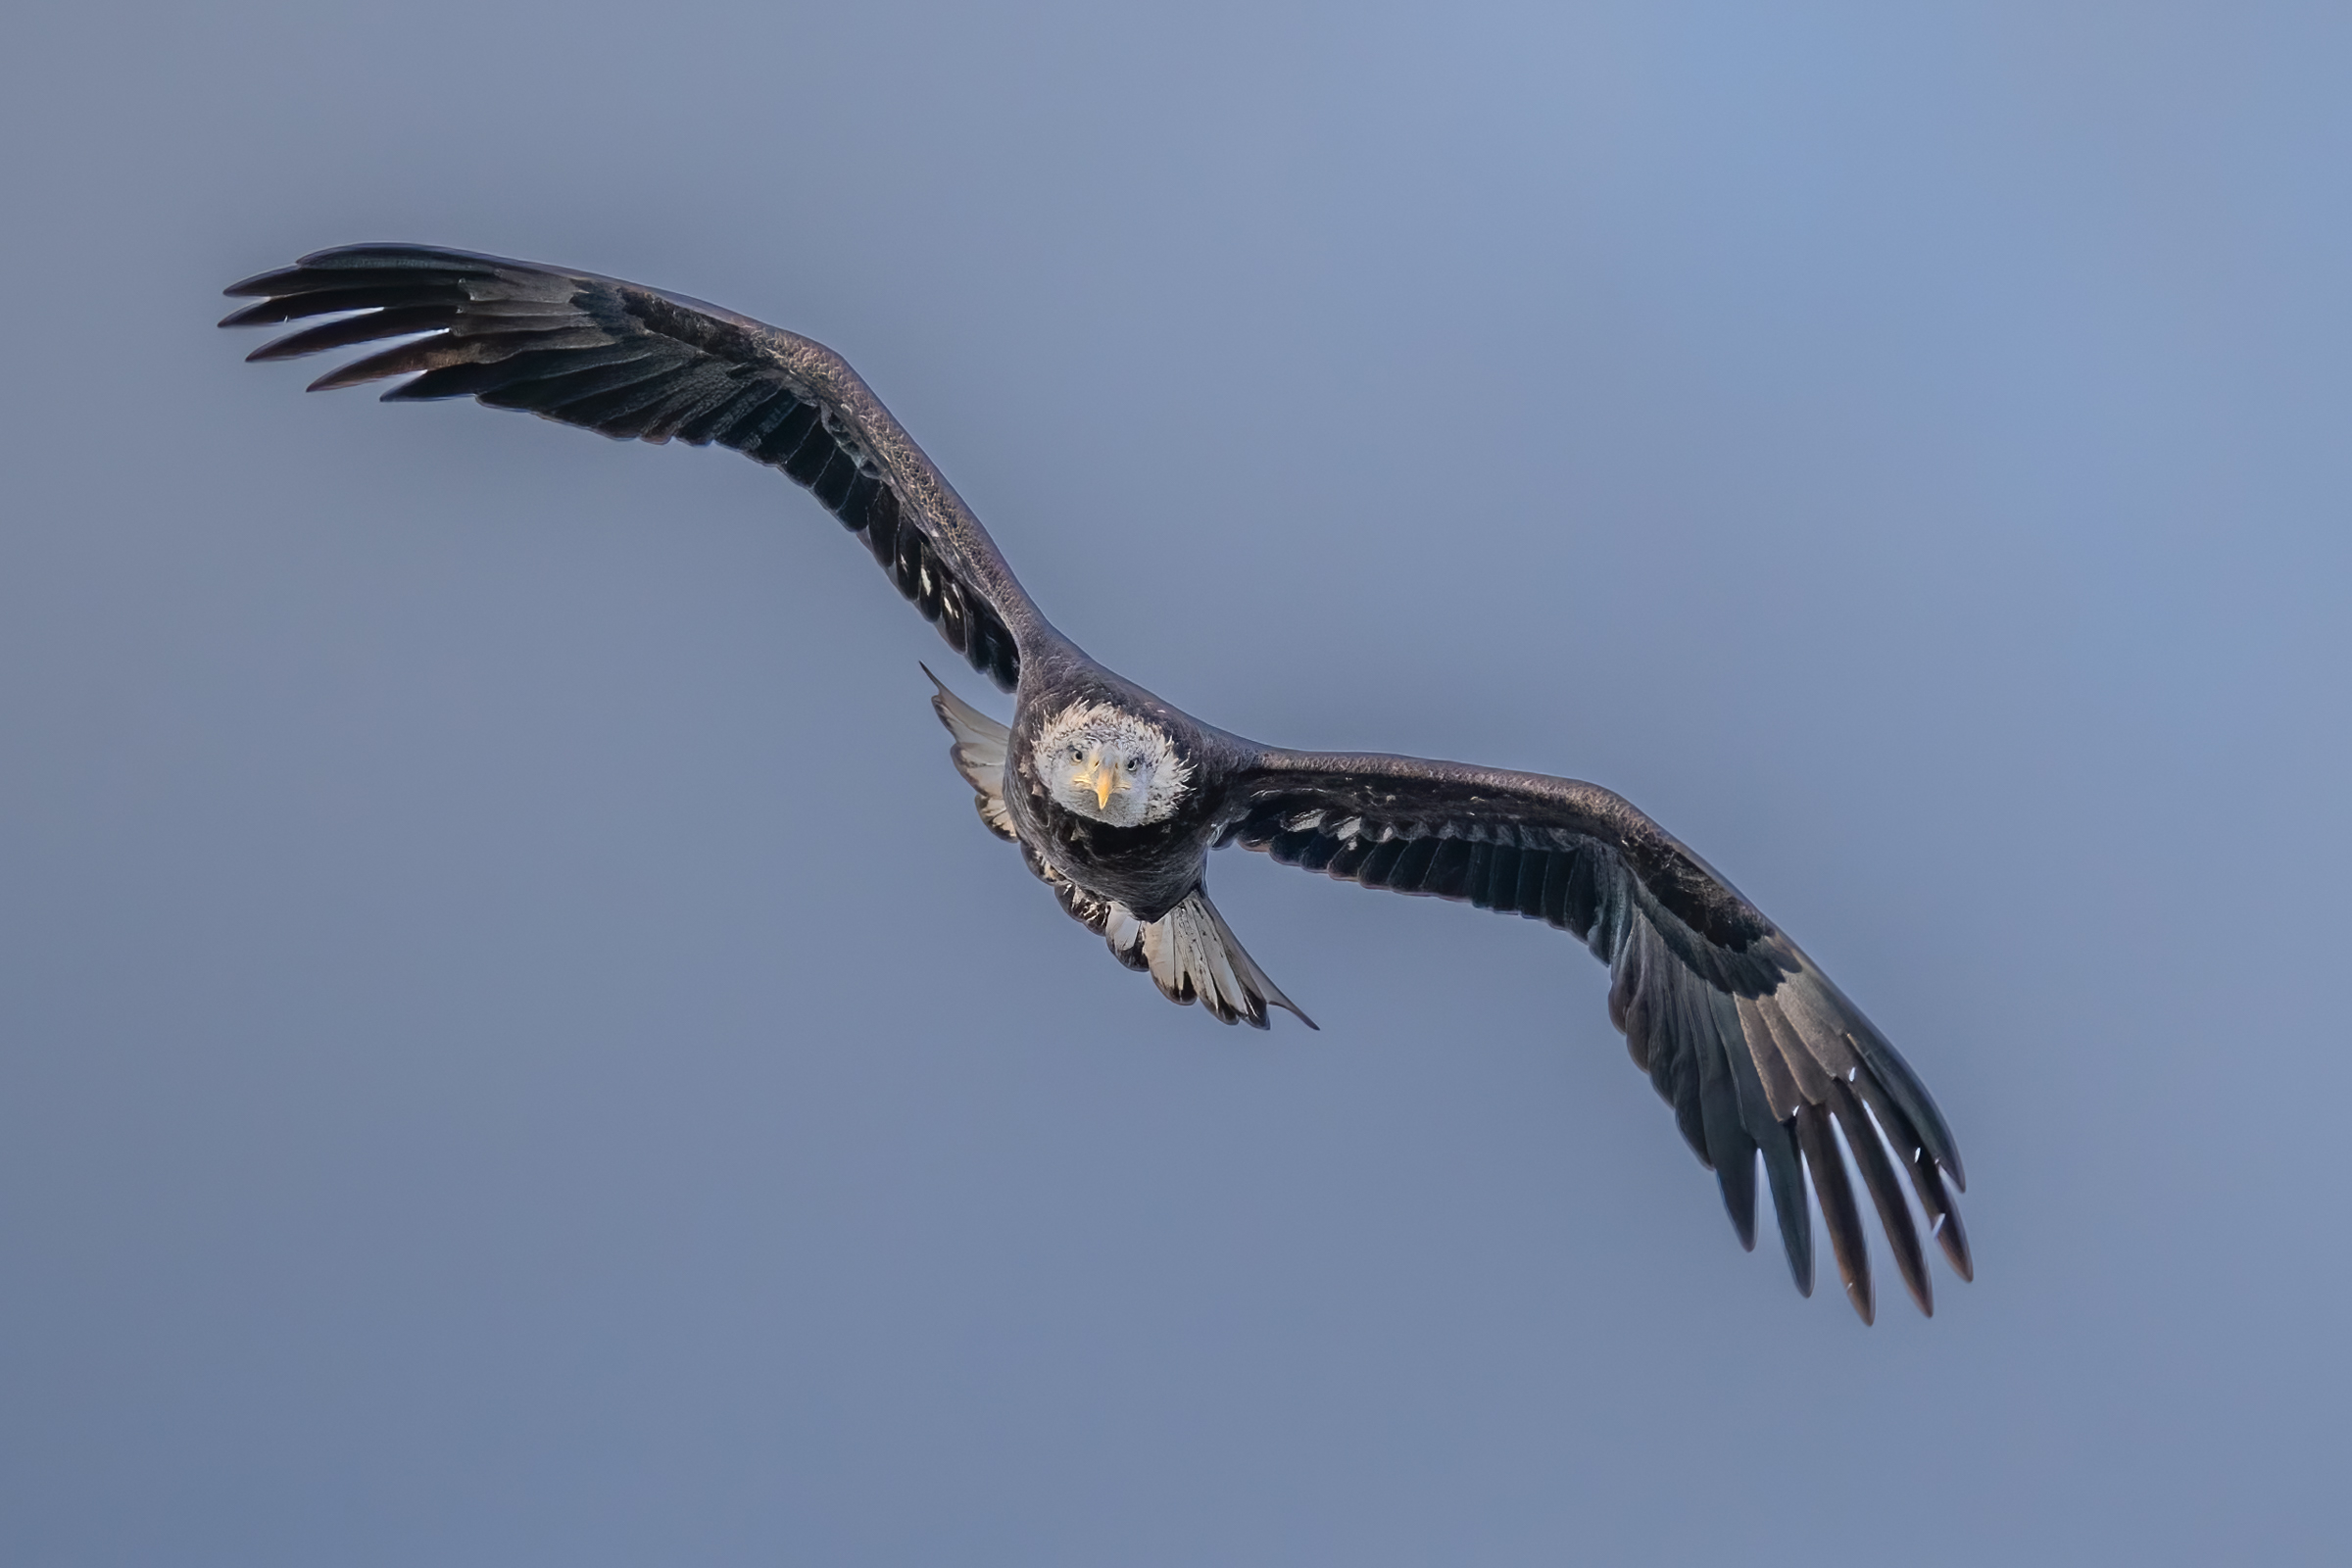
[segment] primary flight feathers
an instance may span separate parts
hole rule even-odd
[[[593,274],[566,272],[466,253],[404,246],[354,246],[308,256],[294,267],[245,279],[224,292],[262,299],[220,323],[242,326],[360,311],[274,340],[248,357],[262,362],[419,333],[430,334],[353,362],[312,382],[311,391],[341,388],[400,375],[413,376],[384,394],[385,402],[471,396],[490,406],[525,410],[619,438],[724,445],[790,475],[861,538],[901,590],[973,665],[1009,691],[1018,680],[1017,650],[993,601],[1019,588],[966,507],[844,360],[812,341],[704,304]]]
[[[1275,1006],[1301,1013],[1244,950],[1204,890],[1207,852],[1232,843],[1361,886],[1457,900],[1544,921],[1581,939],[1610,970],[1609,1014],[1719,1189],[1742,1247],[1754,1247],[1759,1159],[1793,1280],[1808,1295],[1814,1278],[1808,1176],[1850,1301],[1866,1323],[1876,1314],[1867,1247],[1846,1154],[1879,1217],[1899,1273],[1922,1311],[1932,1311],[1931,1286],[1911,1200],[1954,1271],[1973,1275],[1953,1192],[1965,1184],[1952,1138],[1927,1090],[1884,1036],[1775,925],[1692,853],[1614,793],[1571,780],[1384,755],[1305,754],[1265,747],[1198,721],[1093,661],[1044,619],[967,506],[843,359],[815,342],[700,302],[598,275],[432,247],[371,244],[325,251],[229,287],[229,295],[258,298],[223,326],[335,318],[274,340],[250,357],[270,361],[399,337],[409,339],[320,376],[314,391],[405,375],[386,401],[467,396],[624,438],[724,445],[787,473],[861,539],[899,589],[971,664],[1016,696],[1009,727],[940,689],[934,703],[988,828],[1014,843],[1066,908],[1174,1000],[1263,1028]]]

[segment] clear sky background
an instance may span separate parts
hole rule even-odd
[[[2352,13],[2340,5],[1562,6],[120,5],[14,0],[0,23],[0,1559],[46,1565],[1301,1564],[2320,1562],[2340,1553],[2352,1375],[2344,1208],[2352,423]],[[1213,723],[1282,744],[1409,751],[1592,778],[1657,814],[1804,943],[1922,1070],[1966,1151],[1979,1275],[1921,1321],[1888,1280],[1877,1329],[1749,1253],[1605,1017],[1599,966],[1543,927],[1219,856],[1211,888],[1250,950],[1324,1030],[1226,1031],[1117,966],[976,822],[915,665],[945,651],[803,492],[732,455],[615,444],[516,415],[300,393],[316,367],[244,367],[219,288],[314,247],[429,240],[593,269],[726,303],[844,351],[974,504],[1049,614],[1102,659]]]

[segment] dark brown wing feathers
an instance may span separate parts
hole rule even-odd
[[[227,317],[222,325],[267,324],[360,311],[275,339],[249,358],[276,360],[423,333],[320,375],[311,389],[328,390],[395,376],[414,376],[383,394],[388,402],[468,397],[625,438],[725,445],[787,473],[860,537],[894,583],[972,664],[1008,690],[1017,680],[1020,656],[1006,616],[1027,603],[976,520],[849,367],[820,345],[718,309],[608,278],[453,251],[409,246],[361,246],[318,253],[289,268],[249,278],[225,291],[260,301]]]
[[[1759,1156],[1793,1279],[1809,1295],[1813,1270],[1808,1177],[1853,1307],[1868,1322],[1876,1303],[1847,1151],[1878,1214],[1905,1285],[1923,1311],[1933,1310],[1920,1238],[1893,1170],[1903,1165],[1931,1230],[1956,1272],[1970,1278],[1973,1266],[1945,1180],[1963,1185],[1957,1152],[1933,1100],[1892,1047],[1790,941],[1712,869],[1620,798],[1589,784],[1410,759],[1268,753],[1234,781],[1221,840],[1266,851],[1276,859],[1375,888],[1459,900],[1546,921],[1581,938],[1611,970],[1608,1012],[1692,1150],[1714,1172],[1741,1246],[1753,1248]]]

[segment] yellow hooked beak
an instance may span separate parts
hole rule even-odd
[[[1081,774],[1078,781],[1097,792],[1100,808],[1106,808],[1110,795],[1123,787],[1116,770],[1106,759],[1099,758],[1091,772]]]

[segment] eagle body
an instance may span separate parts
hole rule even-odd
[[[264,361],[390,342],[314,381],[314,391],[393,379],[386,402],[466,397],[627,439],[725,446],[787,474],[843,524],[954,651],[1014,699],[1009,724],[988,716],[934,677],[933,705],[988,830],[1012,843],[1064,908],[1171,999],[1262,1029],[1276,1007],[1309,1019],[1256,965],[1206,894],[1209,854],[1230,845],[1367,888],[1457,901],[1551,925],[1584,944],[1609,970],[1608,1014],[1700,1162],[1713,1171],[1739,1240],[1754,1247],[1759,1194],[1766,1191],[1793,1282],[1809,1296],[1815,1271],[1810,1199],[1818,1204],[1849,1301],[1867,1323],[1876,1301],[1855,1183],[1870,1201],[1904,1285],[1922,1311],[1933,1311],[1922,1228],[1964,1280],[1974,1268],[1953,1197],[1964,1181],[1954,1139],[1925,1087],[1883,1034],[1770,919],[1698,857],[1617,794],[1579,780],[1385,754],[1306,753],[1256,744],[1200,721],[1101,665],[1048,622],[964,501],[843,358],[814,341],[700,301],[593,273],[432,247],[366,244],[317,253],[226,290],[249,301],[223,326],[316,320],[250,355]]]
[[[1147,923],[1160,918],[1202,884],[1208,851],[1217,829],[1223,781],[1249,755],[1244,745],[1136,687],[1070,648],[1027,666],[1012,723],[1006,797],[1020,837],[1054,869],[1094,896],[1118,902]],[[1057,717],[1088,708],[1162,734],[1189,775],[1171,816],[1129,826],[1103,821],[1058,804],[1047,780],[1060,760],[1046,754],[1043,739]]]

